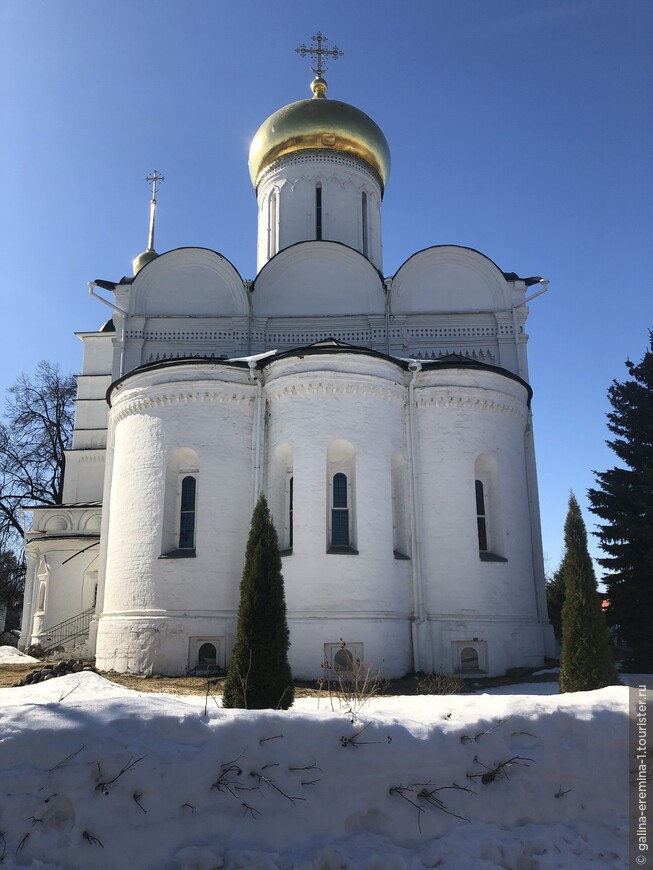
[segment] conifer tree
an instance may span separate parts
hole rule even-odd
[[[615,438],[606,442],[621,461],[621,467],[614,467],[602,473],[595,472],[598,486],[588,492],[592,511],[603,520],[596,533],[606,557],[598,561],[607,570],[603,580],[607,588],[609,601],[608,618],[611,624],[618,626],[619,635],[629,647],[628,666],[636,672],[653,673],[653,331],[649,331],[649,349],[638,366],[627,360],[626,364],[631,379],[623,382],[614,381],[607,392],[613,409],[608,415],[608,428]]]
[[[562,636],[562,610],[564,602],[564,578],[562,570],[562,564],[554,573],[552,578],[546,582],[546,597],[549,620],[554,630],[556,640],[560,641]]]
[[[288,660],[289,634],[287,623],[284,587],[277,535],[265,497],[261,495],[253,513],[240,590],[240,601],[236,637],[223,693],[223,707],[252,709],[287,709],[293,704],[294,696],[292,676]]]
[[[594,571],[587,545],[587,534],[578,503],[572,492],[569,499],[568,513],[565,524],[565,551],[561,568],[564,579],[565,594],[562,612],[562,653],[560,671],[560,692],[593,690],[618,683],[616,668],[608,642],[607,624],[603,615],[597,589]]]

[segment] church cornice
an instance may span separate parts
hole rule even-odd
[[[449,391],[453,389],[449,387],[429,386],[425,387],[417,386],[416,391],[416,401],[419,408],[442,408],[453,409],[457,411],[466,411],[489,412],[509,415],[524,423],[528,420],[528,406],[503,400],[460,395],[451,395]],[[430,390],[447,391],[446,395],[427,395],[423,392]],[[461,393],[465,392],[466,387],[456,387]],[[474,390],[486,389],[482,387],[467,387]]]
[[[359,610],[354,613],[349,611],[317,609],[309,610],[288,610],[288,622],[313,622],[328,619],[351,623],[363,621],[371,619],[389,621],[398,621],[403,622],[411,616],[410,611],[389,611]]]
[[[202,356],[189,356],[178,358],[149,362],[132,369],[120,378],[111,383],[106,392],[106,401],[111,409],[114,402],[114,396],[118,395],[117,401],[121,392],[126,386],[130,380],[141,375],[172,369],[181,369],[186,367],[207,366],[217,366],[245,371],[249,368],[247,363],[239,360],[231,360]],[[169,380],[175,380],[173,374]]]
[[[83,448],[75,449],[66,452],[76,456],[79,462],[84,463],[100,463],[104,464],[106,460],[106,448],[99,448],[92,451],[93,452],[87,451]],[[106,428],[102,431],[106,431]]]
[[[449,624],[440,626],[446,629],[460,631],[462,625],[469,627],[478,624],[483,625],[487,624],[491,626],[498,623],[505,624],[513,624],[517,626],[530,625],[537,625],[542,622],[531,613],[523,614],[478,614],[461,611],[454,613],[448,613],[428,612],[427,617],[428,622],[443,623]]]
[[[111,419],[115,425],[127,417],[160,408],[192,403],[217,404],[252,404],[255,398],[252,386],[247,394],[239,389],[234,390],[232,384],[221,384],[217,383],[209,388],[181,389],[177,386],[170,387],[168,391],[135,398],[126,397],[115,404],[111,412]],[[220,391],[220,386],[228,388]]]
[[[275,401],[294,398],[298,396],[318,396],[337,395],[378,399],[395,402],[404,405],[406,396],[406,389],[401,384],[394,387],[381,386],[370,381],[364,382],[359,375],[352,376],[351,374],[334,372],[325,377],[312,378],[300,373],[292,373],[279,378],[266,386],[266,396]],[[354,376],[358,380],[351,380]]]

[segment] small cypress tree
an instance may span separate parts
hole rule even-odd
[[[564,579],[565,596],[562,611],[562,652],[560,672],[560,692],[593,690],[618,683],[615,663],[609,646],[607,625],[601,609],[593,566],[587,545],[587,534],[578,503],[572,492],[569,499],[569,506],[565,526],[565,551],[561,569]]]
[[[294,688],[288,659],[289,633],[287,623],[284,587],[277,535],[265,497],[261,495],[254,510],[245,556],[236,637],[223,693],[223,707],[257,709],[288,709],[294,701]]]

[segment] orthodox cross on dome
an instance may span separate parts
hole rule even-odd
[[[154,238],[155,214],[157,201],[156,196],[158,185],[165,180],[164,176],[155,169],[151,174],[146,177],[146,182],[150,184],[152,193],[150,204],[150,220],[148,244],[147,251],[154,251]]]
[[[324,62],[324,58],[328,57],[336,60],[344,54],[336,45],[331,49],[322,46],[326,44],[327,38],[319,31],[311,37],[312,43],[308,48],[303,44],[294,50],[303,57],[307,55],[316,57],[316,67],[311,66],[312,71],[320,78],[327,68]]]

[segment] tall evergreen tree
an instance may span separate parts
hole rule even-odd
[[[554,573],[552,578],[546,582],[546,597],[549,620],[554,630],[555,638],[560,642],[562,635],[562,609],[564,602],[564,578],[562,570],[562,564]]]
[[[637,672],[653,673],[653,331],[649,331],[649,348],[639,365],[626,361],[630,379],[623,382],[614,381],[607,392],[613,409],[608,415],[608,428],[615,437],[607,442],[623,465],[604,472],[595,472],[598,486],[588,492],[592,511],[605,522],[598,525],[597,537],[606,556],[600,562],[607,572],[603,579],[608,591],[609,604],[608,615],[610,623],[618,626],[619,634],[630,648],[629,666]]]
[[[560,671],[560,692],[593,690],[618,683],[615,663],[609,646],[607,625],[601,608],[592,561],[588,550],[586,529],[576,497],[571,493],[565,527],[565,551],[561,568],[564,580],[565,595],[562,611],[562,653]]]
[[[293,704],[294,688],[288,659],[289,633],[287,623],[284,587],[277,535],[265,497],[261,495],[254,510],[247,546],[242,580],[236,639],[223,692],[223,707],[254,709],[274,708],[287,709]]]

